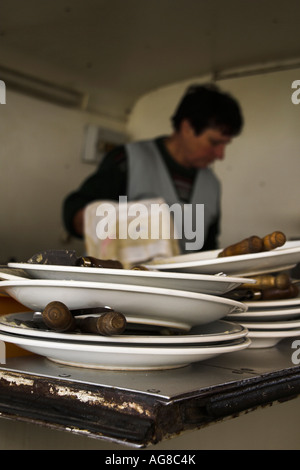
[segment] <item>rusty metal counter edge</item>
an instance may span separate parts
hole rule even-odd
[[[235,417],[242,413],[264,406],[294,398],[300,393],[300,365],[293,365],[290,360],[290,344],[285,342],[282,347],[266,350],[246,351],[222,356],[213,360],[170,371],[136,372],[125,373],[115,372],[84,371],[83,377],[75,368],[57,368],[51,363],[51,373],[47,375],[47,360],[38,356],[18,358],[0,366],[0,417],[39,424],[55,429],[105,440],[136,448],[144,448],[187,431],[195,430],[228,417]],[[169,392],[163,392],[164,386]],[[71,369],[71,375],[66,374]]]

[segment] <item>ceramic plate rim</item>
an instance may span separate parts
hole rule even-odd
[[[249,311],[251,308],[255,308],[256,311],[259,308],[266,309],[282,307],[286,307],[298,305],[300,306],[300,296],[298,296],[293,298],[287,299],[270,300],[256,301],[248,301],[243,302],[248,306]]]
[[[264,330],[275,331],[280,330],[285,331],[289,331],[295,329],[299,329],[299,334],[300,332],[300,320],[296,321],[289,321],[284,322],[280,321],[260,322],[242,321],[240,324],[247,328],[250,331]]]
[[[70,309],[74,309],[109,305],[113,308],[122,312],[126,317],[128,322],[152,324],[188,330],[197,324],[208,323],[224,317],[229,313],[246,311],[247,307],[243,303],[220,296],[171,289],[155,288],[150,287],[100,283],[94,282],[51,280],[0,281],[0,290],[8,292],[11,296],[31,310],[40,311],[52,300],[58,300],[67,304]],[[145,301],[145,307],[141,309],[141,302]]]
[[[290,330],[260,330],[249,330],[249,331],[248,335],[251,340],[251,337],[262,338],[286,338],[291,337],[300,336],[300,329],[292,329]]]
[[[22,280],[16,280],[0,281],[0,291],[5,290],[5,288],[24,287],[28,287],[32,288],[43,287],[77,288],[104,290],[134,292],[167,296],[181,297],[183,298],[187,297],[196,300],[205,300],[217,303],[240,307],[243,311],[247,308],[244,303],[224,297],[210,294],[204,294],[196,292],[186,291],[174,289],[169,289],[135,285],[119,284],[103,283],[82,281],[66,280],[54,280],[32,279],[26,279]]]
[[[10,262],[7,267],[22,269],[25,271],[29,270],[54,271],[94,274],[115,275],[135,277],[148,277],[153,278],[157,277],[168,278],[172,277],[175,279],[213,281],[228,283],[255,283],[256,280],[239,276],[228,276],[222,273],[218,274],[206,274],[186,273],[176,272],[168,273],[164,271],[154,270],[145,271],[143,270],[118,269],[69,266],[49,265],[22,263],[16,263]],[[95,281],[82,281],[85,282],[97,282]]]
[[[232,320],[229,319],[229,321],[233,321],[233,317],[238,318],[249,317],[253,318],[262,317],[267,318],[273,316],[279,317],[292,316],[300,316],[300,307],[298,308],[285,309],[265,310],[248,310],[244,312],[240,313],[235,313],[227,315],[229,316],[227,317],[232,316]]]
[[[200,258],[196,260],[179,261],[181,258],[191,256],[191,257],[196,255],[180,255],[162,259],[162,263],[158,263],[158,259],[152,264],[144,264],[147,268],[152,269],[154,268],[159,269],[164,269],[172,267],[172,269],[181,268],[208,266],[208,265],[212,266],[216,264],[221,264],[239,262],[264,258],[270,258],[292,254],[296,251],[300,251],[300,240],[293,242],[287,242],[281,247],[270,251],[248,254],[224,257],[218,258],[218,254],[223,250],[221,249],[213,250],[205,252],[199,252],[207,254],[211,253],[215,255],[211,258]],[[285,245],[292,245],[292,244],[296,246],[290,247]]]
[[[0,333],[0,340],[7,342],[11,342],[15,344],[24,346],[35,345],[49,349],[53,349],[72,350],[98,353],[102,352],[105,353],[124,354],[125,349],[130,349],[136,354],[149,354],[149,353],[157,355],[161,354],[178,355],[184,355],[204,353],[210,353],[234,351],[251,342],[247,336],[239,339],[241,340],[237,343],[231,344],[223,344],[211,346],[191,346],[187,345],[174,347],[150,345],[144,347],[140,345],[137,346],[133,345],[122,346],[90,344],[82,343],[76,343],[64,341],[35,338],[24,336]],[[11,341],[8,340],[9,337]]]
[[[0,318],[0,332],[7,332],[13,334],[19,334],[22,336],[36,337],[54,339],[59,339],[80,342],[106,343],[110,344],[114,343],[131,344],[145,343],[150,344],[175,344],[180,343],[188,344],[195,343],[222,342],[237,339],[246,336],[247,332],[247,328],[230,321],[218,320],[212,323],[218,323],[224,325],[224,329],[232,329],[240,327],[236,332],[232,331],[229,333],[224,332],[205,334],[201,335],[186,333],[185,335],[177,334],[173,336],[166,336],[128,335],[121,335],[112,337],[87,334],[82,335],[76,334],[59,333],[54,331],[46,330],[40,330],[32,328],[26,328],[16,325],[9,325],[8,318],[17,318],[22,316],[26,317],[25,322],[29,316],[32,318],[32,312],[18,312],[10,314],[4,315]],[[203,324],[203,327],[208,326]]]

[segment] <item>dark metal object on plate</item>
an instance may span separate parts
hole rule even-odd
[[[76,251],[74,250],[63,250],[49,249],[51,250],[46,250],[38,253],[32,256],[26,263],[35,264],[58,265],[75,266],[77,258]]]
[[[122,263],[116,260],[108,260],[98,259],[94,257],[88,256],[81,257],[77,257],[75,250],[67,250],[49,249],[36,254],[31,257],[27,262],[30,264],[38,264],[53,265],[68,266],[91,267],[113,268],[122,269],[123,267]]]

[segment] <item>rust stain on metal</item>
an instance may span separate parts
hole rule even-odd
[[[2,379],[9,383],[11,385],[21,386],[25,386],[32,387],[34,384],[34,380],[26,378],[23,376],[15,375],[5,372],[1,372],[0,375],[0,380]]]
[[[74,398],[85,404],[98,405],[104,406],[104,407],[121,411],[122,410],[131,410],[141,415],[151,416],[150,411],[146,409],[140,404],[136,403],[132,401],[123,401],[119,403],[113,400],[112,401],[108,400],[103,396],[84,390],[75,390],[66,386],[62,386],[56,385],[50,387],[49,392],[54,395],[62,397]]]

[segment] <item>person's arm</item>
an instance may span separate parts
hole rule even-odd
[[[127,159],[124,146],[116,148],[106,156],[95,173],[90,176],[81,186],[78,190],[73,192],[67,196],[63,203],[63,219],[66,230],[72,235],[81,238],[83,235],[83,225],[84,209],[86,205],[96,200],[113,200],[117,201],[120,195],[126,195],[127,179]]]

